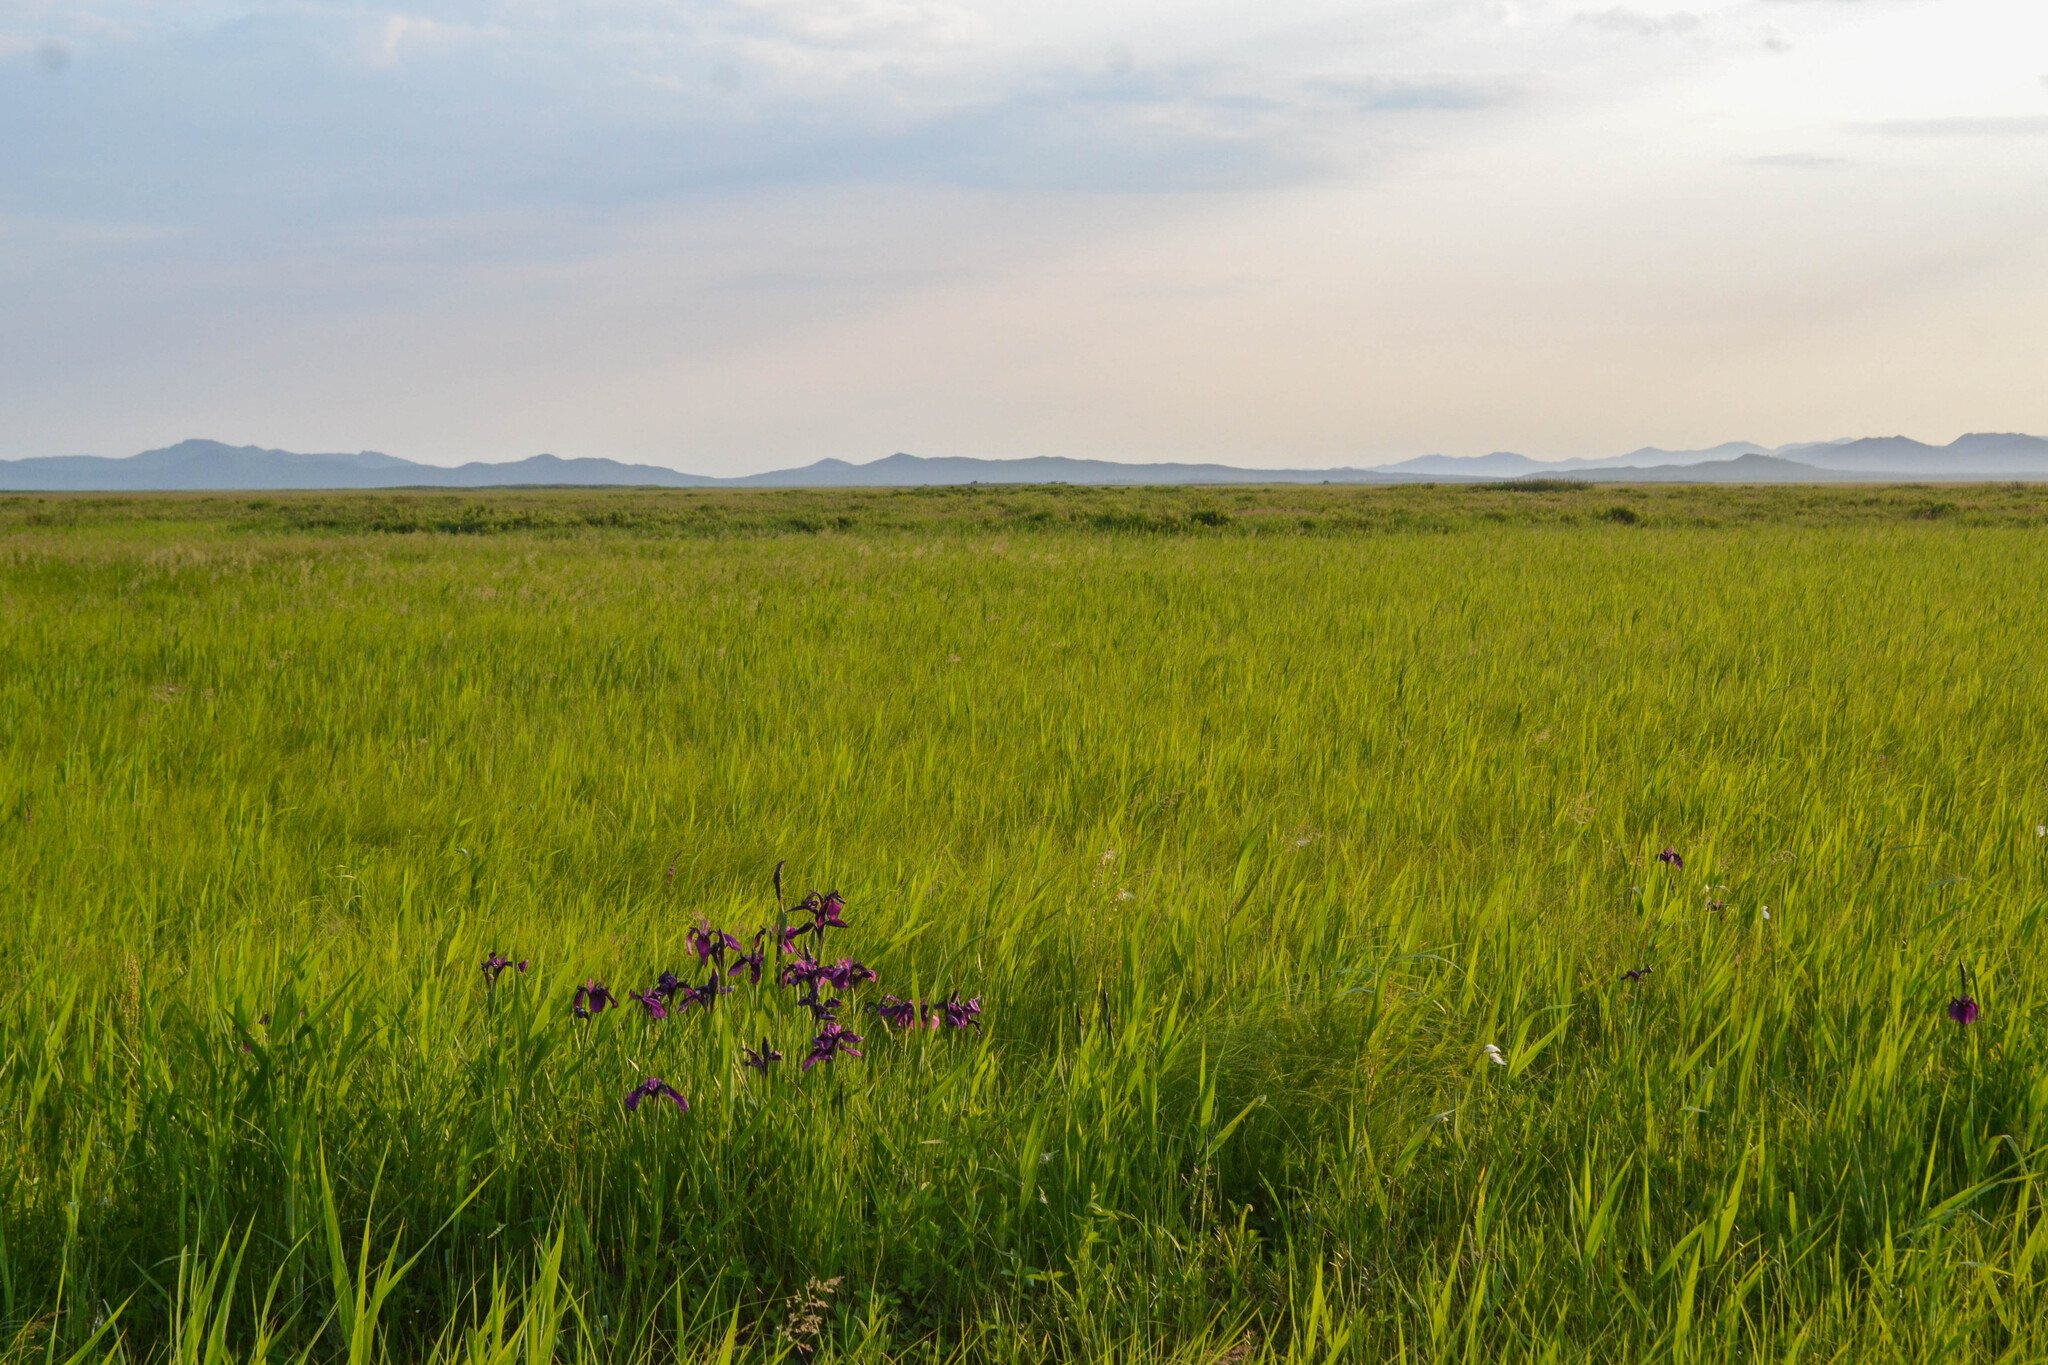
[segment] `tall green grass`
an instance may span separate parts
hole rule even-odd
[[[520,495],[472,535],[337,515],[256,523],[185,500],[47,501],[79,516],[15,520],[0,547],[0,1345],[6,1359],[581,1361],[698,1359],[2025,1360],[2048,1358],[2046,960],[2047,546],[2018,502],[1984,526],[1802,489],[1721,517],[1707,492],[1625,523],[1598,514],[1629,493],[1390,492],[1414,517],[1337,525],[1316,491],[1319,528],[1162,512],[1161,494],[1104,494],[1085,518],[945,517],[782,534],[767,516],[711,534],[556,513],[587,495]],[[570,999],[585,978],[646,986],[700,921],[748,932],[775,912],[769,872],[785,859],[792,890],[838,887],[880,991],[983,996],[986,1031],[890,1033],[870,1016],[864,1058],[797,1072],[807,1033],[764,989],[656,1026],[624,1008],[578,1023]],[[686,1093],[691,1111],[620,1101],[648,1073]],[[791,1058],[764,1080],[736,1058],[765,1033]],[[477,964],[493,948],[533,962],[487,990]],[[1563,509],[1494,520],[1473,497]],[[1967,1029],[1943,1011],[1965,989],[1984,1009]]]

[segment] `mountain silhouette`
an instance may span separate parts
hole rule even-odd
[[[701,486],[716,481],[654,466],[624,464],[606,459],[563,459],[546,454],[504,464],[475,462],[452,468],[427,465],[368,450],[351,454],[307,454],[193,439],[119,460],[82,455],[0,462],[0,489],[26,491],[136,491],[329,490],[410,487],[478,487],[532,485],[620,485]]]
[[[510,462],[473,462],[450,468],[420,463],[378,452],[310,454],[193,439],[123,459],[79,455],[0,461],[0,491],[235,491],[568,486],[715,487],[879,487],[1052,484],[1109,486],[1310,483],[1379,484],[1564,478],[1610,482],[1818,482],[2048,479],[2048,439],[2016,433],[1972,433],[1940,447],[1896,435],[1764,448],[1748,441],[1683,452],[1648,447],[1617,457],[1544,461],[1505,451],[1470,457],[1429,455],[1371,468],[1259,469],[1209,463],[1132,463],[1053,456],[1000,460],[895,454],[863,464],[829,458],[801,467],[726,479],[695,475],[659,466],[541,454]]]

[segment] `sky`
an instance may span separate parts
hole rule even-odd
[[[401,0],[0,0],[0,456],[125,455],[192,436],[309,451],[375,449],[431,463],[595,455],[718,475],[883,455],[1215,460],[1256,467],[1367,465],[1428,453],[1606,456],[1637,448],[2048,428],[2048,5],[2036,0],[1261,0]]]

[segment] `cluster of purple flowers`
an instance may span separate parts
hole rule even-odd
[[[778,907],[777,923],[756,929],[749,941],[703,922],[688,932],[687,942],[706,978],[696,985],[665,969],[648,989],[626,989],[625,997],[640,1006],[649,1022],[665,1021],[699,1006],[708,1012],[743,974],[749,986],[759,987],[773,952],[772,984],[793,990],[793,1006],[808,1012],[816,1030],[800,1068],[806,1073],[820,1063],[862,1058],[865,1038],[839,1019],[845,996],[878,979],[876,971],[854,958],[828,959],[824,950],[828,931],[850,929],[839,892],[813,893],[783,908],[780,865],[775,878]],[[981,1029],[981,998],[961,999],[957,990],[942,1001],[903,1000],[891,995],[866,1007],[894,1029]],[[571,1011],[577,1020],[591,1020],[622,1002],[604,982],[591,977],[574,991]],[[665,1100],[687,1113],[688,1099],[659,1076],[648,1076],[626,1093],[625,1109],[635,1113],[646,1099]],[[758,1047],[741,1047],[741,1064],[766,1076],[784,1057],[765,1036]],[[492,949],[480,965],[487,985],[494,988],[505,970],[526,973],[530,964]]]
[[[696,986],[665,970],[651,989],[627,992],[652,1021],[664,1020],[700,1005],[708,1011],[743,973],[750,987],[760,985],[772,951],[776,960],[770,977],[775,986],[792,990],[794,1007],[807,1011],[816,1030],[800,1068],[806,1073],[820,1063],[862,1058],[865,1037],[839,1020],[846,996],[879,978],[873,969],[853,958],[828,959],[824,949],[828,931],[849,929],[843,897],[836,892],[812,893],[778,912],[778,923],[758,928],[749,941],[705,923],[689,931],[688,942],[707,978]],[[894,1028],[918,1027],[929,1014],[929,1028],[980,1028],[981,1002],[978,997],[962,1001],[958,992],[935,1004],[885,997],[883,1004],[868,1006]],[[591,980],[577,991],[573,1008],[577,1018],[589,1019],[618,1001],[601,982]],[[688,1103],[659,1077],[649,1077],[628,1093],[627,1110],[636,1110],[643,1098],[667,1098],[686,1111]],[[741,1064],[766,1076],[783,1057],[764,1036],[758,1048],[741,1047]],[[781,867],[776,874],[777,900],[781,904]]]
[[[751,953],[740,940],[727,932],[706,927],[690,930],[688,939],[701,967],[709,964],[714,982],[722,974],[727,977],[736,977],[743,972],[748,973],[750,984],[759,984],[767,953],[762,947],[762,940],[770,931],[765,927],[754,934]]]
[[[881,1017],[886,1024],[897,1029],[927,1028],[934,1031],[944,1028],[972,1028],[979,1034],[982,1005],[979,996],[962,1001],[956,991],[945,1000],[934,1005],[926,1001],[900,999],[893,995],[885,995],[880,1003],[869,1003],[868,1009]]]
[[[844,901],[836,891],[823,894],[812,892],[785,913],[776,932],[779,949],[784,958],[776,974],[776,984],[796,990],[795,1005],[809,1012],[818,1029],[800,1069],[807,1072],[820,1062],[831,1062],[843,1057],[863,1057],[858,1046],[865,1038],[838,1021],[838,1012],[844,1002],[838,994],[825,999],[824,988],[849,992],[878,978],[874,971],[856,960],[842,958],[829,964],[822,957],[827,930],[850,928],[843,916]],[[809,922],[788,923],[791,915],[807,915]],[[812,942],[800,947],[798,941],[808,936]]]
[[[835,1060],[842,1055],[856,1058],[863,1057],[862,1052],[853,1045],[864,1041],[863,1035],[854,1033],[837,1022],[829,1020],[823,1023],[817,1036],[813,1038],[811,1050],[802,1063],[802,1070],[808,1071],[818,1062]]]
[[[630,992],[634,999],[642,1004],[650,1020],[665,1020],[672,1013],[686,1013],[691,1007],[701,1007],[708,1011],[714,1006],[719,996],[731,993],[732,987],[723,983],[716,971],[701,985],[693,986],[671,972],[663,971],[652,990]]]
[[[822,985],[845,990],[877,979],[877,974],[860,962],[849,959],[841,959],[835,963],[826,964],[809,957],[798,957],[784,963],[777,977],[779,985],[815,989]]]

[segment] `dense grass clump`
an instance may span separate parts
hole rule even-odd
[[[2047,1357],[2048,731],[2048,547],[2033,489],[1927,490],[1534,489],[944,490],[897,494],[563,493],[0,499],[0,1359],[663,1361],[679,1359],[2029,1360]],[[709,929],[750,938],[813,887],[845,898],[834,947],[880,974],[845,991],[862,1052],[801,1069],[815,1025],[772,978],[657,1021],[624,991],[698,966]],[[980,998],[979,1027],[898,1028],[860,1003]]]

